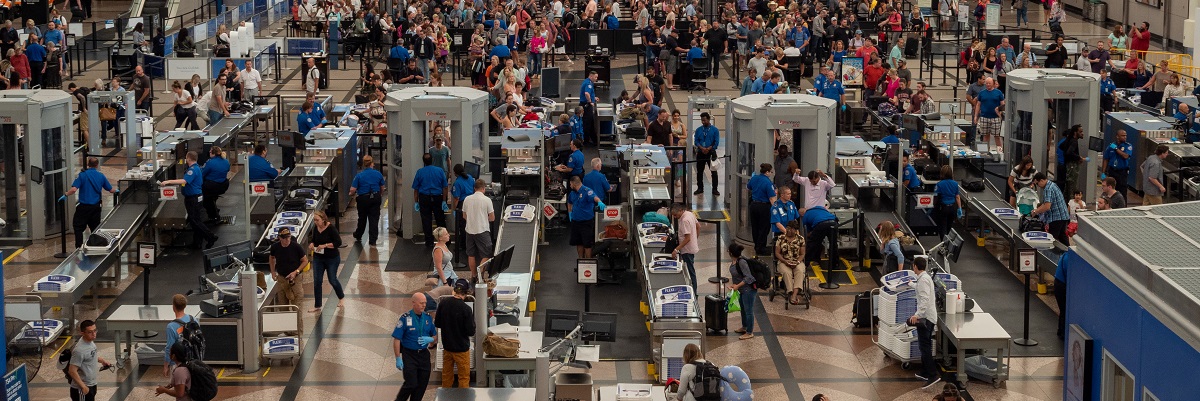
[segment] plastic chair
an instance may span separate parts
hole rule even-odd
[[[711,73],[711,59],[707,58],[699,58],[691,61],[691,75],[689,81],[691,84],[688,89],[689,93],[695,91],[702,91],[706,94],[711,90],[707,88],[707,80]]]

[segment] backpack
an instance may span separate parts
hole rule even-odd
[[[970,60],[970,49],[966,49],[959,53],[959,67],[965,67],[969,64]]]
[[[198,360],[191,360],[183,365],[189,371],[191,384],[187,391],[188,396],[194,401],[210,401],[216,398],[218,387],[216,377],[211,367]]]
[[[750,271],[755,280],[754,284],[756,288],[761,289],[768,288],[772,278],[772,273],[770,268],[763,262],[757,259],[747,258],[742,259],[746,261]]]
[[[58,361],[58,367],[63,373],[66,380],[68,384],[71,383],[72,379],[70,376],[69,371],[70,361],[72,357],[73,353],[71,348],[66,348],[59,354]]]
[[[178,323],[183,327],[178,341],[187,349],[187,360],[192,361],[202,361],[205,353],[205,341],[203,333],[199,324],[194,317],[189,321],[185,322],[180,319],[173,320],[174,323]]]
[[[692,365],[696,366],[696,375],[692,378],[691,393],[694,399],[698,401],[717,401],[722,399],[720,392],[723,380],[719,368],[710,362],[693,362]]]

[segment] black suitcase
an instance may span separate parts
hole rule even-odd
[[[855,327],[862,328],[870,327],[870,323],[872,319],[871,313],[872,303],[872,296],[871,291],[868,290],[856,295],[855,296],[852,319],[851,320]]]
[[[907,38],[905,44],[904,51],[905,57],[909,58],[913,58],[917,57],[919,48],[919,39],[915,38]]]
[[[726,300],[715,295],[709,295],[705,297],[704,308],[704,318],[707,331],[711,333],[727,334],[728,318],[728,313],[726,309]]]

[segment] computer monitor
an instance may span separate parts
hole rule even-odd
[[[207,274],[228,268],[234,262],[234,258],[249,263],[253,253],[253,243],[250,241],[242,241],[222,246],[208,249],[202,252],[204,259],[205,273]]]
[[[614,313],[588,312],[583,315],[582,339],[589,341],[616,342],[615,338],[617,329],[617,315]]]
[[[832,198],[836,198],[841,197],[845,195],[845,188],[840,185],[836,185],[830,189],[830,197]]]
[[[545,336],[553,338],[561,338],[566,336],[572,332],[578,325],[580,321],[580,311],[566,310],[546,309],[545,314],[545,325],[544,330]]]
[[[952,262],[956,263],[962,250],[965,240],[956,230],[951,229],[945,239],[945,247],[948,259]]]
[[[481,173],[481,167],[479,164],[471,162],[464,162],[463,164],[466,175],[467,174],[473,178],[478,179]]]
[[[509,267],[515,247],[514,245],[511,245],[503,250],[496,253],[494,257],[487,262],[487,270],[488,277],[495,277]]]
[[[602,167],[607,168],[618,168],[620,165],[620,152],[616,150],[607,150],[603,149],[599,151],[599,157],[602,162]]]
[[[561,134],[553,137],[553,152],[567,152],[571,150],[570,147],[572,136],[568,135]]]

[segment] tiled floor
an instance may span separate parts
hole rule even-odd
[[[304,314],[305,348],[316,350],[295,364],[285,361],[244,375],[235,367],[220,367],[221,400],[391,400],[403,379],[393,366],[390,333],[399,313],[408,309],[407,295],[423,287],[425,272],[384,272],[384,265],[407,262],[389,259],[394,236],[377,247],[352,246],[343,252],[346,260],[349,279],[343,281],[347,295],[345,309],[335,308],[336,302],[328,302],[320,314]],[[747,371],[754,381],[758,400],[802,400],[822,392],[834,400],[929,400],[934,390],[920,390],[920,382],[876,347],[869,332],[851,327],[850,318],[854,294],[869,288],[866,284],[829,291],[815,289],[812,308],[783,310],[781,299],[770,303],[764,296],[759,316],[761,333],[753,340],[739,341],[733,335],[707,337],[708,359],[722,365],[737,364]],[[998,388],[972,381],[969,394],[976,400],[1052,400],[1061,398],[1061,357],[1013,358],[1010,381]],[[51,239],[26,248],[5,266],[5,291],[10,294],[21,292],[53,267],[59,243]],[[100,373],[99,400],[153,400],[153,386],[165,382],[158,368]],[[77,307],[78,318],[94,318],[127,288],[141,269],[125,265],[118,270],[118,282],[98,287],[94,304],[90,298]],[[605,361],[597,364],[589,371],[599,384],[649,380],[646,361]],[[34,400],[66,400],[65,380],[52,367],[62,340],[47,350],[45,367],[32,383]],[[716,275],[714,227],[703,224],[697,274],[702,278]],[[349,70],[332,71],[330,92],[338,103],[353,98],[356,62]],[[1074,19],[1063,25],[1067,32],[1085,39],[1106,34],[1107,30]],[[169,111],[169,95],[159,93],[154,105],[159,114],[158,129],[169,129],[175,121],[162,111]],[[952,98],[956,84],[941,85],[940,74],[929,80],[934,98]],[[709,80],[714,95],[737,96],[731,80]],[[267,80],[265,91],[299,95],[298,85]],[[120,156],[107,159],[102,169],[109,177],[120,176],[125,162]],[[679,92],[667,94],[668,108],[687,107],[687,93]],[[104,75],[107,68],[93,67],[74,81],[87,82]],[[303,276],[307,296],[300,310],[312,308],[311,273]],[[343,232],[351,230],[355,223],[353,214],[341,222]],[[559,64],[567,71],[578,71],[582,62]],[[101,355],[112,355],[112,343],[100,343]],[[622,57],[613,67],[632,65],[634,57]],[[701,285],[701,293],[716,293],[714,285]],[[571,250],[544,247],[540,252],[567,252]],[[737,326],[739,315],[730,315],[730,326]],[[106,10],[120,8],[114,3],[102,2]],[[223,199],[233,209],[241,200]],[[871,281],[866,275],[858,277],[860,283]],[[433,385],[437,385],[441,376],[433,375]],[[297,62],[289,59],[287,67],[294,68]],[[290,76],[293,70],[285,69],[283,76]],[[434,399],[431,390],[424,399]],[[1045,295],[1042,300],[1055,307]],[[349,234],[342,239],[352,244]]]

